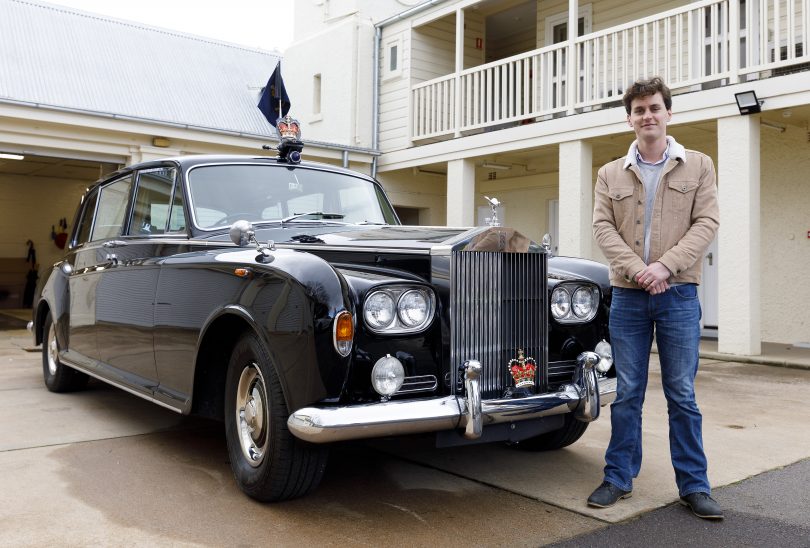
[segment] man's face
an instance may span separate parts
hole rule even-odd
[[[631,103],[631,111],[627,118],[629,124],[634,130],[638,140],[642,140],[650,142],[658,140],[666,137],[666,124],[671,120],[671,111],[666,109],[663,98],[659,91],[653,95],[633,99]]]

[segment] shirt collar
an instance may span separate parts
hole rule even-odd
[[[685,163],[686,161],[686,153],[685,148],[681,145],[671,136],[667,136],[667,146],[662,161],[672,158],[677,160],[679,159]],[[623,168],[626,169],[633,165],[637,165],[640,158],[637,145],[637,140],[634,140],[627,153]]]

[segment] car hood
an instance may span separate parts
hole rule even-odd
[[[325,247],[336,249],[355,249],[360,250],[377,249],[390,252],[405,251],[429,253],[441,249],[445,250],[526,251],[530,248],[539,249],[536,244],[513,229],[502,227],[475,227],[471,228],[391,225],[341,226],[326,224],[295,223],[291,226],[255,226],[256,238],[260,243],[272,240],[278,247],[287,247],[321,249]],[[229,241],[228,233],[218,233],[206,238],[210,241]]]

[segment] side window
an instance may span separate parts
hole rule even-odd
[[[79,220],[73,245],[80,245],[86,243],[89,239],[98,196],[98,192],[94,192],[87,196],[82,210],[81,217]]]
[[[174,183],[176,171],[174,168],[160,168],[139,172],[132,219],[128,234],[133,235],[139,235],[162,234],[166,232],[169,216],[172,190]]]
[[[132,183],[132,176],[130,175],[104,187],[100,190],[96,218],[92,232],[91,240],[112,238],[122,235]]]
[[[168,232],[185,232],[186,224],[184,212],[184,203],[182,191],[183,190],[176,184],[174,198],[172,208],[171,208]]]

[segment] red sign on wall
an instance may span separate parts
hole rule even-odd
[[[481,49],[483,48],[483,39],[481,38],[475,38],[475,48],[480,50]]]

